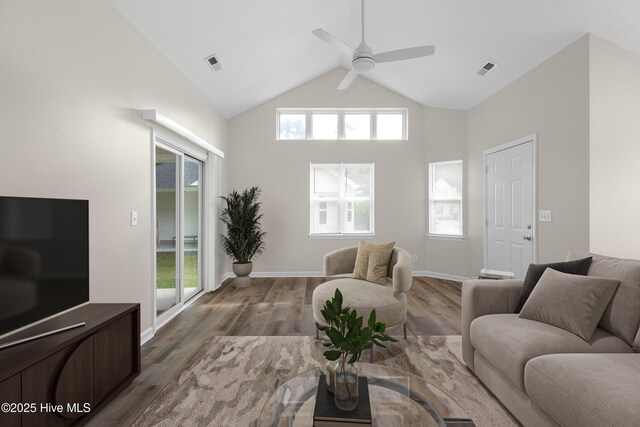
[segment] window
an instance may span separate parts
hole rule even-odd
[[[444,236],[463,237],[462,195],[463,175],[463,164],[462,160],[445,162],[433,163],[429,163],[429,235]]]
[[[344,139],[355,140],[367,140],[371,139],[371,115],[367,113],[348,113],[344,115]]]
[[[407,109],[388,109],[384,110],[374,109],[317,109],[301,110],[277,109],[277,139],[282,140],[363,140],[367,141],[378,140],[407,140]]]
[[[312,139],[321,140],[334,140],[338,139],[338,114],[332,113],[333,114],[321,113],[321,114],[312,114]]]
[[[403,129],[404,115],[400,113],[377,113],[377,139],[386,140],[398,140],[403,139]]]
[[[370,234],[374,234],[374,164],[310,164],[310,235],[323,236]]]
[[[306,131],[306,117],[304,113],[298,113],[294,114],[281,114],[279,117],[279,133],[280,139],[290,140],[305,139]]]

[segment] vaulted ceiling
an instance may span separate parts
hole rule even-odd
[[[488,0],[365,0],[365,39],[375,53],[405,47],[434,44],[437,52],[433,56],[401,62],[380,64],[366,77],[423,105],[467,110],[482,101],[585,34],[591,32],[640,55],[640,2],[636,0],[541,0],[534,1]],[[360,0],[110,0],[192,83],[226,118],[232,117],[340,66],[349,67],[351,60],[312,35],[311,30],[321,27],[354,47],[360,42]],[[476,73],[489,59],[500,65],[483,78]],[[203,58],[215,53],[222,68],[214,73]]]

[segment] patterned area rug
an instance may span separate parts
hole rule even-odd
[[[203,345],[190,360],[183,371],[154,401],[136,421],[136,426],[255,426],[262,407],[275,388],[292,376],[324,364],[323,346],[311,337],[249,337],[215,336]],[[401,369],[423,377],[443,390],[461,406],[479,427],[514,426],[519,425],[487,390],[467,369],[461,360],[461,336],[410,336],[408,340],[401,339],[397,342],[388,344],[386,349],[376,350],[374,363]],[[364,354],[362,361],[368,362],[368,354]]]

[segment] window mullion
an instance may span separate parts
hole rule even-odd
[[[346,165],[340,163],[340,172],[339,174],[340,178],[339,182],[340,190],[338,194],[339,200],[338,206],[339,212],[338,212],[340,228],[339,233],[344,235],[345,229],[345,208],[346,186]]]
[[[372,111],[370,113],[370,139],[373,140],[377,140],[377,116],[376,112]]]

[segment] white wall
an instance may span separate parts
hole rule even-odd
[[[590,251],[618,257],[640,259],[640,168],[638,164],[640,160],[640,57],[595,36],[590,36],[590,229]]]
[[[139,109],[157,108],[222,150],[226,150],[227,122],[145,38],[106,0],[16,1],[0,0],[0,140],[0,195],[89,199],[90,206],[90,296],[92,302],[139,302],[142,306],[141,328],[145,331],[152,323],[151,299],[152,227],[150,223],[151,207],[151,134],[149,125],[140,120]],[[139,226],[129,227],[129,211],[139,210]]]
[[[424,180],[428,180],[428,163],[463,159],[463,180],[464,184],[463,193],[468,194],[466,187],[467,161],[467,127],[468,113],[464,111],[424,107],[424,129],[425,145]],[[428,272],[469,277],[478,274],[467,268],[469,243],[468,239],[467,224],[468,219],[466,206],[463,205],[463,227],[465,236],[464,240],[430,238],[426,238],[426,251],[425,268]],[[425,194],[425,204],[428,204],[428,194]],[[424,224],[429,224],[426,218]]]
[[[467,208],[469,239],[469,255],[468,274],[477,274],[483,263],[483,170],[483,150],[536,133],[538,137],[537,167],[538,209],[552,209],[553,223],[537,223],[538,241],[538,262],[547,262],[563,260],[569,248],[589,249],[589,37],[585,36],[533,69],[517,80],[469,111],[468,116]]]
[[[239,190],[255,185],[261,186],[264,217],[263,228],[267,233],[265,253],[255,260],[255,271],[322,271],[323,254],[335,249],[357,244],[357,240],[309,239],[309,163],[375,162],[375,229],[378,242],[396,241],[397,245],[418,256],[417,269],[424,269],[425,247],[425,188],[423,107],[364,78],[358,78],[348,90],[340,92],[335,89],[347,70],[337,69],[230,120],[229,127],[229,187]],[[370,108],[408,108],[409,140],[404,142],[310,141],[276,141],[276,108],[351,107]]]

